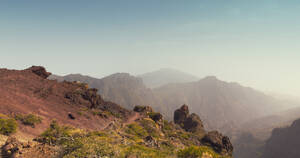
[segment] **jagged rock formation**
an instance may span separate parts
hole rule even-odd
[[[290,127],[282,128],[277,128],[273,130],[272,135],[266,142],[264,149],[264,151],[262,157],[265,158],[283,158],[281,157],[288,158],[293,158],[300,157],[300,152],[299,148],[300,144],[300,135],[299,137],[300,129],[300,119],[299,119],[295,121],[294,121],[292,125]]]
[[[35,74],[45,79],[49,77],[51,74],[52,73],[47,72],[45,68],[41,66],[33,66],[25,70],[31,71]]]
[[[232,155],[233,149],[233,147],[231,143],[229,138],[227,136],[223,136],[222,134],[217,131],[210,131],[212,132],[208,132],[208,134],[206,134],[202,140],[203,143],[206,144],[207,144],[213,147],[215,151],[225,154]]]
[[[184,129],[189,132],[204,132],[204,127],[202,121],[201,121],[199,116],[194,113],[193,113],[187,117],[183,123],[184,127],[183,125],[183,129]]]
[[[189,110],[187,105],[184,104],[180,109],[175,110],[174,115],[174,123],[178,124],[179,125],[184,129],[189,132],[199,132],[203,133],[205,132],[203,124],[199,116],[193,113],[191,114],[189,114]]]
[[[184,104],[180,109],[175,110],[174,115],[174,123],[179,124],[180,124],[180,125],[184,123],[187,118],[189,114],[189,110],[187,105]]]
[[[206,134],[201,120],[199,116],[193,113],[189,115],[189,110],[188,106],[184,104],[183,106],[182,106],[174,112],[174,123],[178,124],[180,126],[186,131],[194,133],[198,133],[205,134],[204,136],[201,140],[201,143],[206,144],[204,145],[212,146],[215,151],[226,155],[227,154],[231,156],[233,152],[233,147],[230,141],[229,137],[223,135],[217,131],[213,131],[209,132]]]

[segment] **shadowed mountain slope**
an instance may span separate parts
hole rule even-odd
[[[294,121],[290,127],[282,128],[277,128],[273,130],[272,135],[267,141],[264,150],[262,157],[265,158],[280,158],[284,157],[287,158],[291,158],[300,157],[300,152],[299,148],[300,144],[300,135],[299,137],[300,129],[300,121],[299,119],[295,121]]]

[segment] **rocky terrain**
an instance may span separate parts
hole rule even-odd
[[[154,111],[150,106],[136,106],[133,111],[124,109],[117,104],[105,100],[98,94],[97,89],[90,88],[87,84],[79,82],[60,82],[46,79],[50,74],[42,67],[34,66],[25,70],[14,70],[0,69],[0,137],[1,153],[2,157],[20,157],[24,158],[35,157],[67,157],[133,157],[137,158],[141,157],[175,157],[188,158],[192,157],[207,158],[228,158],[232,156],[233,148],[229,138],[216,131],[208,132],[204,129],[203,122],[197,114],[189,114],[188,106],[184,105],[175,112],[174,122],[170,122],[164,119],[163,115]]]

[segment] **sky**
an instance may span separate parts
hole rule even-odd
[[[127,72],[135,75],[163,68],[171,68],[183,71],[202,77],[209,75],[215,75],[221,80],[237,82],[260,90],[300,96],[300,43],[300,1],[295,0],[147,0],[32,0],[0,0],[0,68],[24,69],[32,65],[41,65],[46,67],[48,71],[61,75],[73,73],[79,73],[100,78],[116,72]]]

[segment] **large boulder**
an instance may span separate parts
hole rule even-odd
[[[174,116],[174,123],[181,125],[182,125],[188,116],[189,114],[189,110],[187,105],[182,105],[184,106],[180,106],[182,107],[180,108],[176,110],[175,109]]]
[[[224,155],[230,155],[231,157],[233,150],[233,146],[230,141],[230,140],[227,136],[223,136],[222,134],[217,131],[211,131],[202,138],[201,142],[205,145],[211,146],[215,151]]]
[[[199,116],[193,113],[193,114],[190,115],[184,120],[183,125],[183,129],[184,129],[189,132],[200,132],[204,133],[205,132],[203,124]]]
[[[177,124],[186,131],[189,132],[197,133],[202,132],[200,133],[205,133],[204,127],[202,122],[200,118],[197,114],[194,113],[190,115],[189,112],[188,106],[186,105],[184,105],[180,107],[182,108],[177,109],[174,113],[174,123]]]
[[[50,72],[47,72],[45,68],[41,66],[33,66],[27,69],[26,70],[30,71],[39,76],[45,79],[49,77],[51,74]]]

